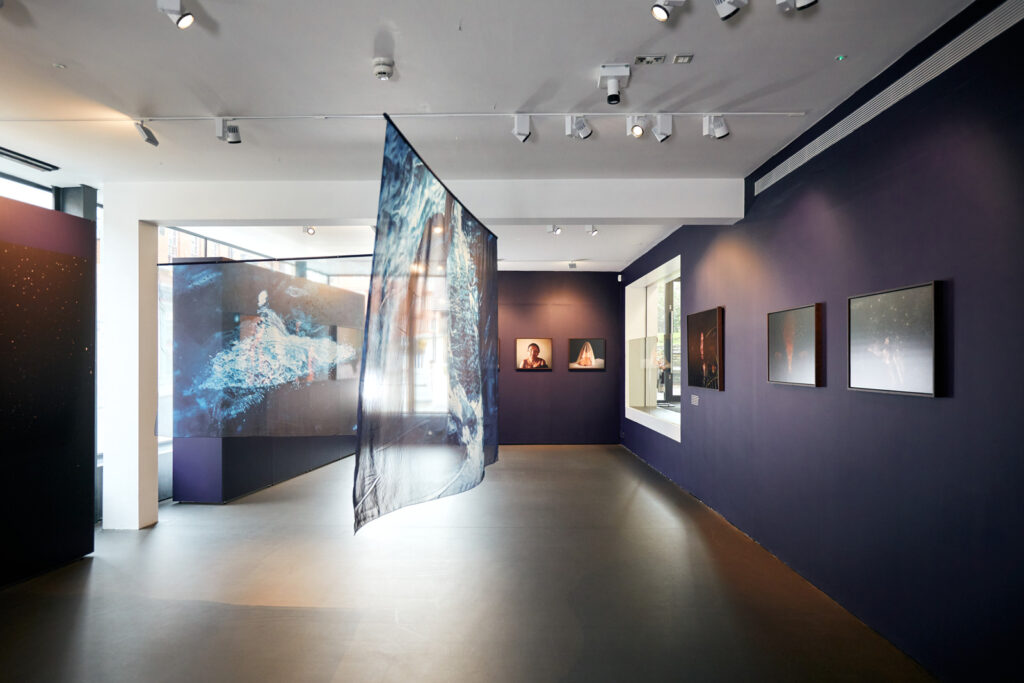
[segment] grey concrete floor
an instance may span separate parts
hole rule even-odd
[[[351,499],[352,457],[224,506],[163,505],[158,526],[139,532],[97,531],[95,555],[0,593],[0,679],[7,681],[868,681],[931,680],[919,666],[730,525],[617,446],[505,447],[479,487],[463,494],[402,510],[371,523],[353,537]]]

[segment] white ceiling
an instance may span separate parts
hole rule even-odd
[[[44,174],[1,160],[0,170],[46,184],[98,186],[117,181],[369,180],[379,178],[384,124],[380,119],[241,120],[242,145],[227,145],[215,140],[211,121],[153,121],[160,147],[144,145],[130,122],[138,117],[291,116],[440,113],[587,112],[623,115],[590,120],[596,135],[585,141],[566,139],[560,117],[535,117],[532,137],[523,145],[514,140],[508,116],[396,118],[396,122],[442,179],[569,178],[743,178],[965,6],[970,0],[823,0],[807,11],[783,15],[772,0],[755,0],[728,22],[719,21],[710,0],[690,0],[666,26],[651,19],[648,0],[520,0],[516,2],[391,0],[373,2],[237,0],[183,0],[198,19],[195,27],[181,32],[157,10],[153,0],[8,0],[0,11],[0,145],[62,166],[59,172]],[[616,271],[677,226],[602,226],[598,239],[564,234],[556,242],[539,226],[505,226],[497,230],[504,266],[562,267],[572,257]],[[693,64],[636,66],[621,104],[613,108],[596,85],[599,64],[632,61],[636,55],[694,53]],[[637,141],[625,136],[625,113],[692,112],[675,118],[675,134],[661,145],[648,136]],[[702,112],[803,112],[802,116],[729,116],[730,136],[715,142],[700,135]],[[371,76],[371,60],[379,54],[396,60],[396,79],[381,83]]]

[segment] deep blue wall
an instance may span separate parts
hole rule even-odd
[[[620,442],[617,406],[621,398],[622,326],[621,294],[616,274],[588,272],[530,272],[502,271],[498,274],[498,316],[500,348],[499,399],[499,444],[587,444]],[[553,339],[552,372],[516,372],[515,341],[517,337],[549,337]],[[570,338],[606,338],[606,371],[570,371],[568,367],[568,342]]]
[[[632,264],[624,274],[625,285],[677,254],[682,254],[683,313],[725,306],[725,393],[684,387],[681,445],[623,419],[624,445],[717,511],[941,678],[983,680],[985,674],[1010,673],[1012,637],[1021,631],[1024,455],[1018,421],[1024,376],[1024,103],[1019,84],[1024,26],[1018,25],[759,196],[742,222],[732,227],[684,227]],[[846,390],[846,305],[848,296],[934,280],[945,281],[948,395],[933,399]],[[827,386],[815,389],[766,384],[766,312],[824,301]],[[688,394],[700,395],[698,407],[689,406]]]

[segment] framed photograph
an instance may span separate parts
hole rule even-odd
[[[604,371],[606,366],[606,344],[604,338],[570,338],[568,349],[569,371]]]
[[[936,282],[851,297],[848,302],[848,385],[850,389],[935,397],[936,339]]]
[[[552,338],[516,338],[516,371],[551,371],[553,363],[552,351],[553,349]]]
[[[767,317],[768,348],[768,381],[772,383],[819,387],[823,385],[823,352],[821,332],[823,305],[817,303],[812,305],[769,313]]]
[[[724,310],[721,306],[701,312],[687,315],[687,363],[688,385],[724,391]]]

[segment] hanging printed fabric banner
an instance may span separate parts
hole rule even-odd
[[[388,117],[367,318],[359,406],[358,439],[353,497],[356,530],[369,521],[399,508],[466,491],[482,481],[485,467],[497,460],[497,325],[496,238],[439,181]]]

